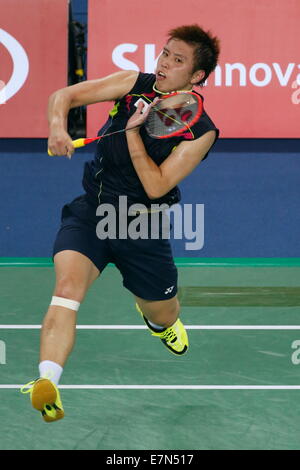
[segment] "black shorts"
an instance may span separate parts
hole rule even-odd
[[[140,238],[136,239],[127,238],[123,239],[98,238],[96,231],[97,224],[101,218],[96,216],[96,207],[88,203],[86,196],[80,196],[70,203],[64,206],[62,210],[61,225],[54,244],[53,255],[64,250],[73,250],[81,253],[91,260],[101,273],[108,263],[113,263],[119,270],[123,278],[123,285],[135,295],[146,300],[163,300],[173,298],[177,293],[177,282],[178,274],[173,258],[169,239],[144,239]]]

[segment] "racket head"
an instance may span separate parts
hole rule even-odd
[[[200,95],[194,92],[179,91],[171,93],[160,98],[151,109],[145,123],[145,127],[147,132],[151,137],[159,139],[168,138],[180,135],[184,132],[188,131],[192,132],[190,129],[201,117],[203,110],[203,103]]]

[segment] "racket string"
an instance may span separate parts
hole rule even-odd
[[[161,98],[158,105],[154,105],[151,110],[146,122],[144,124],[149,135],[153,137],[160,137],[167,136],[170,132],[174,133],[175,132],[179,134],[181,129],[183,133],[188,130],[194,139],[194,135],[189,124],[195,117],[199,111],[200,103],[199,98],[195,98],[195,93],[188,91],[180,91],[169,94],[163,92],[164,98]],[[152,103],[151,99],[143,94],[132,94],[132,96],[143,98],[150,103]],[[163,127],[161,128],[158,126],[155,133],[154,129],[158,123],[156,122],[157,115],[162,121]],[[168,114],[168,111],[172,112],[174,110],[178,117]],[[170,129],[173,123],[178,126]],[[163,109],[159,108],[164,105]],[[184,108],[183,112],[181,113],[182,108]],[[153,114],[155,111],[158,115]],[[166,119],[163,121],[164,116]]]
[[[150,136],[158,138],[167,135],[174,134],[178,135],[188,130],[194,138],[194,135],[191,129],[191,125],[199,113],[199,107],[200,103],[198,99],[194,98],[193,93],[175,93],[174,95],[160,100],[157,105],[153,106],[145,123],[146,130]]]

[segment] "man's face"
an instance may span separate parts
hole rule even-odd
[[[193,84],[191,81],[194,76],[193,70],[194,66],[193,62],[194,52],[194,47],[179,39],[170,39],[164,48],[158,60],[156,70],[156,83],[155,85],[158,90],[162,92],[170,92],[178,90],[188,90],[192,88]]]

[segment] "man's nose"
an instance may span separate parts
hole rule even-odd
[[[168,69],[169,65],[169,61],[168,58],[164,57],[163,57],[161,61],[161,66],[166,69]]]

